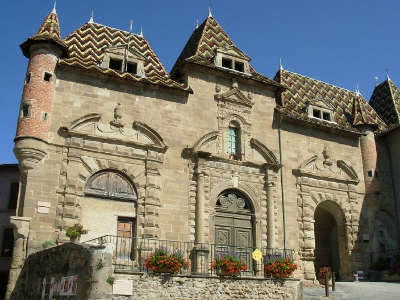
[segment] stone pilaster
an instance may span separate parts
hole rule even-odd
[[[7,287],[6,295],[5,299],[9,299],[14,288],[18,278],[21,271],[26,257],[27,252],[27,242],[30,229],[30,224],[31,218],[25,217],[10,217],[10,222],[13,226],[14,232],[14,244],[13,255],[9,275],[9,279]]]
[[[144,203],[145,204],[144,209],[143,237],[150,238],[160,238],[159,218],[160,196],[160,183],[159,185],[160,175],[159,168],[161,163],[154,161],[147,160],[146,163],[146,197]]]
[[[197,176],[198,177],[197,184],[196,215],[195,238],[195,242],[198,243],[204,243],[204,204],[205,200],[204,183],[205,179],[204,178],[205,175],[204,172],[199,172]]]

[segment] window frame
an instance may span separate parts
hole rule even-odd
[[[240,160],[241,156],[241,129],[240,124],[234,121],[229,122],[228,133],[228,153],[229,157],[236,160]]]
[[[319,120],[323,122],[332,123],[336,124],[336,123],[334,119],[334,115],[332,110],[319,106],[313,105],[309,105],[307,109],[308,111],[308,117],[312,119]],[[319,112],[319,117],[317,116],[315,116],[315,112]],[[326,114],[327,115],[329,116],[329,120],[325,119]]]

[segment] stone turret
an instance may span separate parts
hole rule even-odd
[[[51,13],[47,16],[36,34],[25,41],[20,46],[23,53],[29,60],[21,103],[14,149],[15,155],[19,161],[21,170],[24,171],[31,169],[46,156],[47,142],[50,121],[52,117],[51,112],[53,98],[55,86],[55,70],[59,59],[66,56],[67,52],[67,45],[61,40],[59,22],[55,7]]]
[[[380,187],[376,169],[377,167],[377,152],[374,131],[377,127],[376,121],[367,115],[367,110],[371,109],[367,103],[359,93],[357,93],[353,101],[353,108],[352,112],[353,118],[353,126],[357,127],[362,133],[360,140],[360,145],[363,164],[363,169],[365,184],[365,190],[366,194],[375,193],[379,191]]]

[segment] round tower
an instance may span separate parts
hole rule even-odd
[[[363,166],[364,179],[365,183],[365,193],[368,194],[379,192],[380,187],[378,178],[377,167],[377,151],[375,139],[374,131],[377,127],[376,121],[372,119],[372,117],[367,114],[366,102],[358,92],[355,97],[353,103],[353,126],[357,127],[361,131],[360,144]]]
[[[54,8],[52,12],[47,16],[36,34],[28,39],[20,46],[23,53],[29,60],[20,108],[14,151],[22,169],[32,169],[46,154],[46,142],[48,135],[51,112],[52,101],[55,87],[55,71],[58,60],[67,55],[67,45],[61,40],[58,16]]]

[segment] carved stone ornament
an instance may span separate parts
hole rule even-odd
[[[117,127],[118,128],[122,128],[124,126],[121,121],[122,121],[122,108],[120,103],[118,103],[114,109],[114,120],[113,120],[110,122],[111,126]]]
[[[323,157],[316,155],[313,156],[301,164],[298,169],[294,171],[297,175],[304,176],[304,175],[314,177],[326,179],[334,179],[338,181],[343,181],[349,183],[358,184],[360,180],[356,172],[352,166],[348,163],[342,160],[337,160],[332,159],[332,152],[329,146],[325,146],[323,152]]]
[[[246,206],[246,200],[239,196],[234,193],[230,193],[222,194],[218,199],[217,206],[225,210],[231,211],[232,212],[241,211],[245,209],[247,209]]]
[[[131,126],[124,126],[120,120],[123,118],[121,105],[117,105],[114,110],[114,120],[108,123],[103,120],[101,115],[97,114],[90,114],[82,117],[73,122],[67,127],[62,127],[60,130],[70,136],[82,137],[86,139],[96,139],[100,137],[104,140],[111,140],[115,143],[121,141],[127,142],[141,147],[146,146],[151,148],[158,152],[164,152],[168,149],[161,136],[156,131],[145,124],[137,121],[133,122]]]

